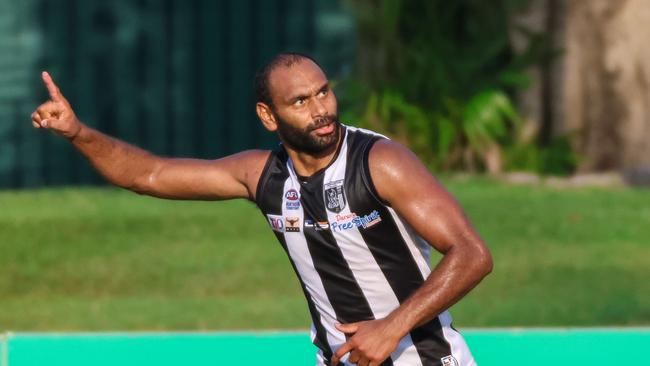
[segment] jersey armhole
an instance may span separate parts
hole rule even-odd
[[[268,173],[272,162],[277,154],[277,151],[271,151],[260,176],[255,192],[255,196],[252,201],[261,209],[260,203],[259,205],[261,195],[263,188],[266,184],[269,178],[269,174]]]
[[[368,140],[365,144],[362,151],[363,156],[362,163],[362,174],[363,182],[373,198],[375,200],[380,204],[384,206],[390,207],[389,203],[382,199],[378,193],[375,186],[370,172],[369,163],[369,154],[372,147],[376,142],[385,138],[380,136],[377,136],[373,138]]]

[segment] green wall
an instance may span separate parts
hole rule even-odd
[[[47,98],[39,79],[41,69],[50,71],[82,121],[107,133],[136,144],[158,154],[172,156],[215,158],[248,148],[275,146],[276,138],[262,129],[254,113],[253,75],[262,62],[281,50],[308,52],[320,59],[331,76],[342,75],[352,58],[354,37],[351,17],[337,1],[317,0],[0,0],[0,188],[71,184],[92,184],[102,182],[84,160],[62,139],[32,128],[29,116],[34,108]]]

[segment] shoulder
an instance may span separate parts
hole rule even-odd
[[[401,144],[391,140],[385,139],[380,139],[374,143],[370,149],[368,156],[368,168],[376,191],[379,197],[387,203],[392,205],[397,198],[401,200],[406,196],[416,196],[412,193],[418,192],[422,192],[425,187],[430,187],[437,184],[436,180],[425,166],[411,150]]]
[[[399,143],[388,139],[378,139],[371,147],[368,154],[368,162],[371,173],[376,174],[388,175],[390,176],[394,175],[407,174],[411,172],[423,170],[428,172],[417,156],[411,150]]]
[[[229,164],[231,171],[235,172],[236,179],[246,186],[249,193],[249,199],[254,200],[256,194],[258,183],[268,163],[271,159],[273,152],[269,150],[247,150],[219,159],[222,163]]]
[[[248,172],[254,172],[258,170],[261,172],[264,166],[271,156],[272,152],[268,150],[247,150],[245,151],[239,152],[217,160],[216,161],[227,163],[239,168],[240,170]]]
[[[389,139],[385,138],[383,139],[379,139],[372,147],[370,153],[370,157],[375,159],[379,158],[390,159],[396,159],[407,156],[417,159],[417,157],[412,153],[410,149],[399,143]]]
[[[245,162],[251,164],[257,165],[261,164],[265,164],[267,160],[268,160],[272,153],[270,150],[246,150],[233,154],[228,157],[240,162]]]

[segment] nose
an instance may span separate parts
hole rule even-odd
[[[311,112],[312,118],[321,117],[323,117],[327,115],[327,110],[324,105],[322,101],[317,98],[313,98],[312,100],[311,107]]]

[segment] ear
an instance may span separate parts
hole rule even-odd
[[[256,111],[259,118],[266,129],[271,132],[275,132],[278,128],[277,121],[274,114],[271,109],[267,104],[260,102],[256,103]]]

